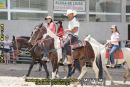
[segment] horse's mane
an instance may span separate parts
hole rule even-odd
[[[88,38],[89,40],[88,41],[98,46],[103,47],[105,46],[99,42],[92,37],[90,36],[88,36],[84,39]]]
[[[28,36],[21,36],[17,38],[24,38],[29,40],[31,38]]]

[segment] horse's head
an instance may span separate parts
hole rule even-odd
[[[87,35],[89,36],[85,37],[84,41],[87,41],[95,45],[102,47],[104,47],[104,45],[103,45],[92,37],[91,35]]]
[[[33,42],[38,40],[42,38],[43,34],[47,33],[46,27],[42,26],[41,27],[37,26],[36,26],[34,30],[32,31],[30,39],[28,42],[32,44],[33,44]]]
[[[89,41],[87,42],[91,41],[91,35],[87,35],[87,37],[85,37],[84,41]]]

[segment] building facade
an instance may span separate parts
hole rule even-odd
[[[4,24],[5,26],[5,33],[11,35],[17,35],[15,36],[21,35],[25,35],[29,36],[33,28],[38,24],[44,20],[42,19],[48,15],[49,15],[53,17],[54,21],[62,20],[63,22],[64,27],[67,28],[67,19],[65,15],[67,9],[73,9],[77,11],[78,15],[76,16],[80,22],[80,31],[79,35],[82,39],[83,38],[87,35],[90,34],[96,39],[100,41],[104,42],[108,39],[110,39],[110,36],[111,32],[110,27],[112,24],[116,24],[121,34],[121,40],[130,40],[130,0],[0,0],[0,24]]]

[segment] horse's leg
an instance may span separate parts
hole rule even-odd
[[[93,62],[93,66],[92,67],[94,71],[96,76],[95,76],[98,80],[99,70],[96,64],[96,58]]]
[[[58,64],[56,60],[51,60],[52,66],[53,67],[52,78],[53,80],[56,76],[58,71]],[[57,75],[57,77],[58,77],[58,76]]]
[[[124,79],[124,84],[127,80],[128,76],[130,72],[130,68],[129,70],[128,65],[125,61],[124,66],[125,70]]]
[[[103,70],[104,70],[108,77],[111,82],[111,84],[114,84],[112,77],[109,72],[106,66],[105,62],[103,58],[105,58],[105,50],[101,52],[101,57]]]
[[[30,74],[32,69],[35,62],[35,60],[32,60],[32,64],[31,62],[27,75],[26,73],[27,78]]]
[[[81,65],[81,72],[80,75],[79,75],[78,80],[81,80],[82,78],[85,74],[87,72],[87,67],[86,67],[86,64],[83,64]],[[79,84],[79,82],[76,82],[74,83],[73,87],[77,87],[78,84]],[[81,61],[80,61],[81,62]],[[81,63],[80,64],[81,64]]]
[[[41,71],[42,69],[42,62],[39,63],[39,67],[38,71]]]
[[[130,48],[122,48],[123,53],[124,57],[125,60],[123,60],[127,62],[124,62],[125,73],[124,76],[124,81],[125,83],[127,79],[130,72]]]
[[[41,63],[42,63],[46,73],[46,78],[49,78],[49,71],[48,71],[46,63],[48,62],[45,61],[41,61]]]
[[[82,79],[82,78],[85,74],[87,72],[87,68],[85,63],[82,67],[81,65],[81,72],[78,78],[79,80]]]

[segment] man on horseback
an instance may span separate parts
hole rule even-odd
[[[67,35],[68,38],[65,37],[66,38],[64,42],[64,46],[63,46],[66,51],[66,54],[68,59],[67,63],[70,64],[72,64],[73,58],[72,60],[71,50],[71,46],[70,48],[71,42],[75,41],[75,37],[78,36],[79,30],[79,23],[75,16],[77,15],[76,11],[74,10],[67,10],[66,17],[67,15],[69,22],[68,27],[69,28],[65,30],[65,34],[66,32],[68,36]],[[64,36],[62,37],[64,38]]]

